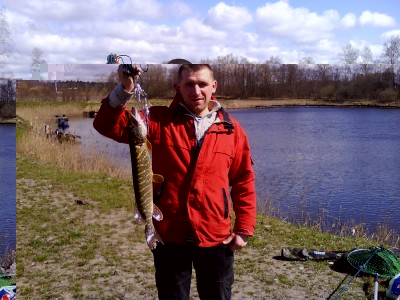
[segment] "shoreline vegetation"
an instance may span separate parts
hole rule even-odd
[[[70,118],[82,118],[82,111],[97,110],[101,103],[73,102],[17,101],[17,237],[17,272],[19,297],[33,299],[96,299],[100,298],[131,299],[156,299],[152,256],[144,240],[143,226],[133,222],[134,201],[132,197],[131,174],[122,173],[111,165],[108,159],[88,148],[82,149],[73,144],[62,143],[46,138],[43,129],[44,124],[53,124],[55,115],[64,113]],[[301,248],[348,251],[355,248],[367,248],[383,243],[387,246],[399,247],[399,239],[393,243],[388,242],[389,231],[377,232],[373,237],[367,236],[361,226],[352,236],[347,229],[334,234],[319,231],[318,222],[311,222],[305,226],[295,225],[270,215],[258,214],[256,232],[245,249],[235,253],[235,280],[232,299],[306,299],[315,300],[328,297],[349,275],[326,262],[281,260],[280,253],[282,248],[288,246]],[[373,299],[374,284],[372,276],[359,276],[340,299]],[[244,100],[222,100],[224,106],[232,109],[243,108]],[[383,297],[388,284],[388,280],[380,280],[379,293]],[[191,289],[192,299],[199,299],[193,283]],[[168,105],[169,101],[150,101],[154,105]],[[266,205],[260,212],[274,211]],[[249,103],[252,108],[260,102]]]
[[[225,109],[265,109],[281,107],[331,107],[372,108],[377,108],[396,109],[400,108],[400,102],[394,102],[382,104],[373,102],[348,102],[344,103],[309,100],[310,101],[304,100],[289,99],[277,100],[229,100],[217,99]],[[18,117],[0,117],[0,125],[14,125],[18,122]],[[154,105],[169,105],[170,100],[153,100]],[[87,106],[90,110],[96,108],[97,104],[88,101]],[[77,115],[71,117],[82,117],[83,112],[79,112]]]
[[[0,117],[0,125],[12,125],[16,124],[17,120],[15,117],[11,118],[6,118]]]
[[[258,109],[278,107],[293,107],[300,106],[323,107],[366,107],[389,108],[400,108],[400,101],[397,101],[382,103],[379,102],[366,100],[362,101],[336,101],[308,99],[270,99],[272,100],[264,99],[257,99],[235,100],[230,100],[220,99],[220,102],[224,104],[227,109]]]
[[[351,100],[341,101],[333,100],[311,99],[264,99],[260,98],[238,99],[231,99],[221,96],[217,96],[217,100],[221,103],[224,108],[228,109],[264,109],[280,107],[343,107],[362,108],[366,107],[383,108],[400,108],[400,101],[384,102],[380,102],[369,100]],[[57,101],[31,100],[19,99],[17,102],[17,107],[40,107],[46,105],[50,107],[68,108],[74,107],[72,114],[68,113],[68,117],[77,118],[82,117],[83,111],[97,111],[100,106],[100,100],[96,101],[81,101],[71,102]],[[167,106],[171,103],[171,99],[150,99],[149,100],[150,105],[163,105]],[[2,118],[0,115],[0,124],[16,124],[18,118]],[[130,103],[136,104],[134,99]],[[76,111],[77,108],[81,108],[81,111]]]

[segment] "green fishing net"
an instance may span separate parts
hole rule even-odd
[[[16,283],[15,278],[4,277],[0,277],[0,288],[4,286],[8,286]]]
[[[400,273],[400,259],[391,251],[382,247],[377,248],[361,249],[356,249],[352,251],[348,254],[347,259],[351,266],[358,270],[362,268],[362,272],[369,274],[374,275],[378,273],[380,277],[389,279]]]

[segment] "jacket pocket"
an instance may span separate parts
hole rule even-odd
[[[226,191],[225,188],[222,188],[223,199],[224,203],[224,219],[227,219],[229,216],[229,199]]]

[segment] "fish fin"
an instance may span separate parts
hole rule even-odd
[[[145,220],[144,219],[140,213],[136,206],[135,207],[134,214],[134,218],[137,223],[141,225],[145,224]]]
[[[150,141],[148,140],[146,140],[146,146],[149,152],[153,151],[152,150],[152,145]]]
[[[164,181],[164,177],[161,175],[157,174],[153,174],[153,182],[156,183],[162,183]]]
[[[157,242],[159,242],[162,244],[164,244],[161,238],[155,229],[154,226],[147,226],[146,225],[145,230],[146,241],[150,249],[150,250],[154,250],[157,246]]]
[[[163,219],[163,215],[160,209],[154,204],[153,205],[153,219],[157,220],[158,221],[164,220]]]

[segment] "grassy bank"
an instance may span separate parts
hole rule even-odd
[[[400,102],[392,102],[380,103],[376,101],[364,100],[351,100],[341,101],[333,100],[311,99],[255,99],[233,100],[224,100],[220,100],[220,101],[226,109],[248,109],[259,108],[257,109],[276,107],[285,107],[308,106],[318,106],[341,107],[371,107],[394,108],[400,108]]]
[[[8,118],[0,117],[0,125],[15,125],[16,123],[16,118],[12,118],[14,117],[11,118],[7,117]]]
[[[266,108],[284,106],[318,106],[369,107],[396,108],[400,108],[400,101],[388,102],[379,102],[366,99],[364,100],[345,100],[341,101],[325,99],[288,99],[290,98],[276,99],[253,98],[245,99],[226,99],[222,97],[220,98],[217,97],[219,102],[227,109],[243,109]],[[53,112],[70,110],[71,117],[77,116],[82,117],[82,111],[98,110],[101,99],[97,101],[83,102],[63,102],[26,101],[21,99],[17,102],[18,112],[23,108],[37,108],[39,109],[45,105]],[[149,101],[152,105],[164,105],[168,106],[171,102],[171,99],[156,99],[150,98]]]
[[[106,174],[77,172],[63,169],[56,165],[40,161],[27,154],[18,153],[17,164],[17,273],[20,299],[44,298],[49,299],[94,299],[102,297],[106,299],[156,299],[156,293],[153,276],[152,256],[144,241],[143,226],[135,224],[132,216],[133,206],[131,185],[129,180],[115,178]],[[347,250],[361,246],[365,247],[375,244],[369,241],[334,236],[259,215],[256,233],[245,250],[236,253],[236,281],[234,291],[234,299],[307,299],[321,299],[321,295],[328,296],[344,278],[345,274],[333,271],[330,265],[324,262],[290,262],[276,259],[282,247],[287,246],[337,250]],[[342,299],[365,299],[366,295],[371,295],[372,281],[371,277],[363,277],[356,280]]]
[[[38,126],[41,130],[45,123],[48,124],[53,125],[55,121],[55,115],[61,115],[66,114],[68,118],[74,119],[75,118],[80,118],[83,116],[83,112],[88,112],[94,110],[98,110],[100,106],[100,98],[98,102],[76,102],[42,101],[25,101],[24,99],[20,99],[17,102],[17,115],[30,123],[34,127]]]

